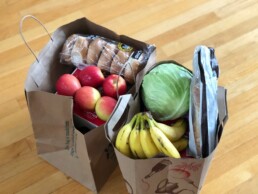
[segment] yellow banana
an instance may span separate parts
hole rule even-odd
[[[137,118],[136,123],[130,134],[129,141],[130,148],[132,153],[135,158],[142,158],[140,159],[146,158],[146,156],[141,145],[140,138],[140,124],[141,116],[140,114]]]
[[[183,138],[180,139],[174,142],[173,143],[176,148],[179,152],[185,150],[187,148],[188,144],[188,140],[187,139],[183,137]]]
[[[132,157],[132,155],[129,144],[129,140],[130,134],[133,128],[133,126],[135,122],[138,117],[138,115],[135,115],[131,120],[131,121],[122,127],[119,131],[117,135],[115,145],[118,150],[125,155],[129,157]]]
[[[167,137],[169,140],[173,142],[178,140],[185,134],[187,126],[186,123],[187,122],[183,119],[179,119],[175,124],[171,126],[161,123],[158,122],[153,119],[152,120],[155,126],[159,128]]]
[[[142,117],[141,122],[140,137],[140,141],[144,152],[147,158],[151,158],[155,156],[160,153],[160,152],[156,146],[151,136],[149,126],[148,128],[145,124],[145,120],[144,117]]]
[[[146,117],[148,122],[150,126],[150,130],[151,136],[155,144],[160,151],[166,155],[175,158],[180,158],[180,155],[178,151],[173,144],[160,129],[156,127],[152,121],[147,117]]]

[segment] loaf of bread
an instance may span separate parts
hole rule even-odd
[[[104,47],[101,54],[99,59],[97,65],[99,68],[108,72],[110,72],[110,68],[112,61],[114,57],[118,51],[117,45],[113,43],[107,43]]]
[[[77,66],[77,65],[81,64],[86,63],[86,58],[89,45],[89,41],[84,37],[80,36],[79,35],[75,43],[71,52],[71,62]]]
[[[73,48],[76,41],[79,36],[76,34],[72,34],[74,35],[69,36],[65,42],[63,46],[62,51],[60,54],[60,62],[64,64],[70,65],[74,65],[73,64],[71,61],[71,53]]]
[[[87,64],[92,65],[96,65],[98,62],[98,60],[102,51],[104,47],[107,43],[106,41],[99,37],[96,38],[90,43],[87,56],[86,61]]]
[[[119,74],[124,77],[126,81],[130,83],[134,83],[137,73],[143,68],[147,61],[148,55],[148,48],[146,52],[142,50],[137,50],[130,46],[121,42],[117,42],[106,38],[94,35],[82,35],[74,34],[67,38],[63,46],[62,50],[60,54],[60,62],[64,64],[73,65],[79,68],[82,68],[88,65],[97,65],[100,69],[112,74]]]
[[[143,52],[139,51],[135,51],[126,63],[125,69],[123,74],[125,79],[126,80],[130,83],[134,83],[135,81],[136,76],[138,72],[144,68],[145,58],[145,54]]]
[[[115,74],[119,74],[125,64],[125,63],[128,59],[131,53],[132,52],[126,52],[121,50],[120,49],[114,57],[110,67],[110,73]]]

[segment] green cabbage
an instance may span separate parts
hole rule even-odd
[[[141,89],[141,97],[145,106],[152,114],[155,119],[162,121],[168,120],[172,120],[180,117],[187,113],[189,109],[190,86],[192,75],[190,71],[183,67],[172,63],[164,63],[157,66],[144,76]]]

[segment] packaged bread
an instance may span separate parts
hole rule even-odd
[[[86,63],[90,65],[95,65],[97,64],[100,57],[102,51],[107,43],[106,41],[99,37],[97,37],[90,43],[89,47],[87,57]]]
[[[118,51],[117,53],[113,58],[112,62],[110,66],[110,73],[115,74],[122,74],[124,73],[120,71],[123,69],[124,69],[125,64],[128,60],[132,52],[133,48],[126,45],[120,43],[119,45],[118,43]]]
[[[76,41],[75,42],[75,43],[71,52],[71,63],[74,64],[82,64],[86,62],[86,58],[88,51],[89,42],[86,38],[79,36],[78,36]]]
[[[113,43],[107,43],[104,47],[98,61],[97,65],[100,69],[110,72],[110,67],[114,57],[117,54],[118,50],[117,45]]]
[[[126,63],[126,64],[123,75],[124,75],[125,79],[130,83],[134,83],[135,81],[136,74],[140,71],[141,71],[144,66],[144,64],[147,60],[146,58],[146,54],[142,51],[137,51],[133,53],[133,54]]]
[[[72,65],[71,58],[71,52],[78,37],[79,36],[75,34],[68,37],[68,38],[63,46],[62,51],[60,54],[60,62],[64,64],[71,65]]]
[[[65,42],[62,50],[60,54],[60,62],[67,65],[73,65],[80,69],[88,65],[94,65],[98,66],[102,70],[112,74],[118,74],[124,77],[126,81],[130,83],[134,83],[135,77],[139,71],[143,68],[146,63],[148,58],[148,54],[141,50],[138,50],[126,44],[95,35],[84,35],[74,34],[69,37]]]

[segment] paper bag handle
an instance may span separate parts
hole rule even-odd
[[[36,55],[35,53],[28,44],[23,35],[22,29],[24,20],[28,18],[31,18],[38,22],[45,30],[53,43],[53,39],[50,34],[46,28],[43,23],[34,16],[30,15],[27,15],[23,17],[22,18],[20,21],[19,28],[19,32],[21,36],[22,39],[27,47],[31,52],[34,56],[36,59],[38,63],[39,61],[39,60]]]

